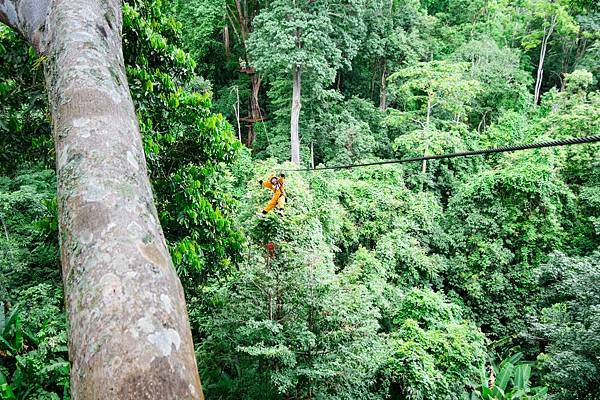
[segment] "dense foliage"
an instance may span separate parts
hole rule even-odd
[[[124,5],[124,55],[161,222],[185,290],[203,386],[209,399],[557,399],[598,399],[600,363],[600,147],[596,144],[409,164],[306,173],[290,171],[290,119],[294,70],[302,69],[301,166],[345,164],[600,134],[600,10],[594,1],[338,0],[334,1],[188,0],[168,4],[159,0],[127,0]],[[43,82],[43,60],[9,29],[0,24],[0,399],[69,399],[67,333],[58,256],[53,148]],[[286,215],[257,215],[271,194],[256,181],[286,171]]]

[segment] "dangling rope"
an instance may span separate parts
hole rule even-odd
[[[592,143],[600,141],[600,135],[586,137],[574,138],[558,140],[546,142],[509,146],[494,148],[476,150],[425,156],[393,160],[389,160],[376,162],[335,166],[329,166],[312,168],[294,169],[289,169],[284,171],[291,172],[301,172],[325,170],[350,169],[352,168],[392,164],[401,164],[421,161],[453,158],[498,153],[510,152],[533,149]]]

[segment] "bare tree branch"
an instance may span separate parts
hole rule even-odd
[[[50,0],[0,0],[0,21],[11,27],[28,41],[39,53],[43,53],[42,45],[43,34],[50,3]]]
[[[0,22],[1,22],[13,28],[13,29],[17,29],[18,25],[18,19],[16,11],[15,3],[11,0],[0,0]]]

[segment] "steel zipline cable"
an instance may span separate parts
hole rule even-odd
[[[564,146],[591,143],[600,142],[600,135],[593,136],[564,139],[546,142],[527,144],[508,146],[459,152],[408,158],[356,164],[333,166],[316,167],[316,168],[291,169],[283,170],[287,172],[307,172],[325,170],[350,169],[352,168],[392,164],[401,164],[429,160],[433,160],[480,155],[519,151],[533,149]]]

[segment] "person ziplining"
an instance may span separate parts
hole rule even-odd
[[[260,180],[258,181],[260,185],[269,189],[273,192],[273,196],[269,202],[265,207],[262,212],[263,216],[269,212],[276,207],[278,213],[282,216],[284,215],[284,208],[286,197],[284,186],[285,175],[282,173],[279,178],[273,175],[269,177],[267,181]]]
[[[553,147],[595,143],[600,142],[600,135],[593,136],[568,138],[545,142],[522,144],[492,148],[488,148],[435,155],[429,155],[418,157],[378,161],[372,162],[346,165],[328,166],[305,168],[286,169],[285,171],[292,172],[311,172],[327,170],[336,170],[392,164],[399,164],[415,162],[420,162],[426,160],[434,160],[492,154]],[[273,175],[269,177],[267,181],[259,180],[259,184],[273,191],[273,197],[262,211],[262,215],[265,215],[276,207],[278,212],[283,217],[284,208],[286,197],[284,186],[285,174],[281,173],[279,178]]]

